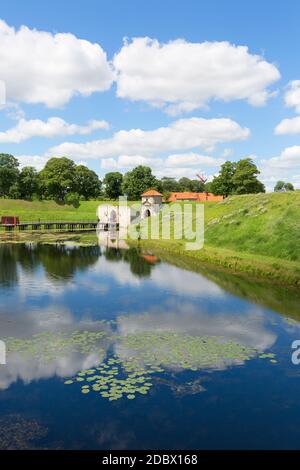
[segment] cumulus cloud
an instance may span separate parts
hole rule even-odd
[[[202,155],[190,152],[192,153],[180,154],[176,154],[168,156],[166,160],[166,165],[173,167],[178,167],[186,165],[189,166],[215,166],[220,165],[225,162],[223,158],[216,158],[209,156]]]
[[[223,118],[219,119],[206,119],[193,117],[189,119],[182,119],[175,121],[166,127],[162,127],[149,131],[145,131],[140,129],[122,130],[114,134],[111,138],[91,141],[84,143],[77,143],[67,142],[57,146],[49,150],[49,154],[62,155],[68,155],[73,158],[110,158],[116,155],[141,155],[145,157],[150,157],[162,152],[182,151],[197,148],[201,148],[207,151],[212,151],[217,143],[221,143],[246,139],[250,134],[249,129],[243,128],[236,122],[230,119]]]
[[[285,93],[284,100],[287,107],[290,107],[295,108],[296,113],[300,113],[300,80],[294,80],[289,82]]]
[[[285,135],[283,134],[289,135],[293,135],[300,134],[300,116],[296,117],[282,120],[276,127],[275,130],[275,134],[280,135]]]
[[[293,169],[297,168],[300,169],[300,146],[296,146],[288,147],[282,151],[280,155],[264,161],[267,164],[274,169],[275,168],[280,170],[289,169]]]
[[[114,74],[105,53],[99,44],[80,39],[69,33],[61,33],[53,34],[48,32],[40,31],[23,26],[18,31],[0,19],[0,76],[6,86],[6,100],[10,101],[29,103],[42,103],[49,107],[58,107],[64,105],[76,94],[87,96],[94,92],[108,90],[114,78]]]
[[[144,165],[154,167],[154,168],[163,163],[163,159],[153,159],[149,157],[148,158],[140,155],[121,155],[116,159],[112,158],[102,159],[101,163],[101,167],[105,169],[112,168],[124,169],[127,168],[133,168],[139,165]]]
[[[44,167],[47,162],[49,158],[44,156],[36,155],[19,155],[15,157],[18,159],[18,160],[20,164],[20,168],[22,168],[26,166],[31,166],[35,168],[39,171]]]
[[[159,158],[154,160],[153,159],[138,155],[132,155],[134,156],[128,155],[120,155],[118,159],[118,165],[122,167],[134,167],[140,165],[149,165],[156,166],[162,162]]]
[[[82,135],[90,134],[92,131],[100,129],[108,129],[109,126],[107,122],[102,120],[92,120],[87,125],[83,126],[68,123],[62,119],[57,117],[52,117],[45,121],[38,119],[32,120],[20,119],[16,126],[0,133],[0,143],[17,143],[35,137],[42,137],[51,138],[59,136],[79,134]]]
[[[300,146],[292,146],[286,148],[277,156],[267,159],[261,161],[261,180],[266,184],[267,190],[272,190],[275,182],[282,179],[288,181],[292,182],[296,187],[300,187]]]
[[[134,101],[145,101],[155,106],[163,107],[166,111],[173,115],[179,112],[189,111],[205,106],[210,100],[221,100],[227,102],[234,100],[245,100],[253,106],[263,105],[272,94],[267,88],[281,77],[276,67],[258,55],[250,54],[246,46],[236,46],[227,42],[214,42],[190,43],[183,40],[171,41],[165,44],[161,44],[156,40],[145,37],[133,39],[130,43],[127,39],[119,53],[115,55],[113,62],[117,73],[117,95],[122,98],[127,98]]]

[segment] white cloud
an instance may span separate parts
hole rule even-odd
[[[300,80],[293,80],[288,83],[287,90],[286,89],[284,100],[287,107],[290,107],[295,108],[296,113],[300,113]]]
[[[286,148],[277,156],[267,159],[261,161],[261,175],[260,179],[266,184],[268,190],[273,190],[274,184],[279,180],[289,181],[293,183],[296,187],[300,187],[300,146],[294,146]]]
[[[283,120],[277,125],[274,132],[278,135],[282,135],[286,134],[289,135],[293,135],[300,134],[300,116],[296,116],[298,117]]]
[[[153,171],[153,172],[157,178],[168,177],[172,178],[179,179],[182,177],[187,177],[191,179],[197,179],[196,173],[198,173],[195,168],[190,166],[174,167],[164,165]],[[209,176],[208,180],[212,179]]]
[[[214,42],[190,43],[180,39],[162,45],[156,40],[145,37],[133,39],[130,43],[126,40],[119,53],[115,55],[113,63],[117,72],[117,95],[122,98],[126,98],[136,101],[145,101],[155,106],[164,107],[166,111],[173,115],[179,112],[190,111],[204,106],[211,100],[221,100],[227,102],[234,100],[245,100],[253,106],[265,105],[266,100],[272,95],[267,88],[281,77],[277,68],[258,55],[250,54],[246,46],[236,46],[227,42]]]
[[[109,158],[119,155],[142,155],[145,157],[151,157],[159,153],[164,152],[188,150],[195,148],[201,148],[207,151],[212,151],[216,144],[226,142],[242,140],[246,139],[250,134],[249,129],[243,128],[236,122],[230,119],[206,119],[193,117],[189,119],[181,119],[173,122],[167,127],[162,127],[149,131],[145,131],[140,129],[122,130],[116,133],[109,139],[96,140],[83,143],[77,143],[67,142],[50,149],[48,153],[53,155],[68,155],[75,159],[80,158]]]
[[[233,150],[230,148],[225,148],[222,153],[222,156],[225,158],[231,156],[233,154]]]
[[[280,170],[300,168],[300,146],[291,146],[293,147],[288,147],[282,151],[280,155],[264,161],[266,164],[270,165],[271,168],[275,168]]]
[[[104,169],[116,169],[118,168],[118,164],[116,160],[113,158],[109,158],[105,159],[102,159],[101,162],[101,168]]]
[[[154,167],[154,168],[160,165],[162,165],[163,161],[162,159],[153,159],[149,157],[148,158],[143,156],[137,155],[121,155],[116,159],[112,158],[102,159],[101,164],[101,168],[106,169],[112,168],[119,169],[124,169],[133,168],[139,165],[144,165]]]
[[[99,129],[108,129],[109,126],[107,122],[102,120],[91,120],[86,126],[82,126],[74,124],[69,124],[61,118],[55,117],[51,117],[46,122],[38,119],[32,120],[20,119],[16,126],[0,133],[0,143],[17,143],[35,137],[42,137],[51,138],[59,136],[76,134],[83,135],[89,134],[93,131]]]
[[[100,45],[85,40],[79,39],[74,35],[69,33],[60,33],[54,34],[29,28],[24,26],[17,30],[7,25],[4,21],[0,20],[0,76],[6,85],[6,100],[11,101],[30,103],[42,103],[49,107],[58,107],[64,105],[76,94],[87,96],[94,92],[107,90],[111,86],[114,76],[106,55]]]
[[[38,170],[38,171],[42,169],[45,165],[49,159],[50,158],[44,157],[46,156],[32,155],[17,155],[16,157],[20,163],[20,167],[22,168],[26,166],[32,166]]]
[[[161,163],[161,159],[157,159],[153,160],[152,158],[148,158],[143,156],[137,155],[132,156],[128,155],[120,155],[118,159],[118,165],[121,167],[134,167],[140,165],[146,165],[157,166],[157,164]]]
[[[172,167],[178,167],[186,165],[189,166],[218,166],[225,162],[223,158],[216,158],[209,156],[201,155],[194,153],[187,153],[185,154],[176,154],[168,156],[166,160],[166,165]]]

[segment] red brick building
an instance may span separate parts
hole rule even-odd
[[[169,198],[167,202],[186,201],[210,201],[219,202],[223,200],[225,198],[222,196],[217,196],[211,193],[205,192],[201,193],[193,192],[171,192]]]

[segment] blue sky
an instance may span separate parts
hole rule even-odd
[[[261,177],[270,191],[278,178],[290,180],[300,189],[300,67],[298,55],[300,4],[297,0],[277,1],[238,1],[232,0],[140,1],[132,0],[41,2],[34,0],[20,1],[12,0],[1,5],[0,46],[0,78],[6,87],[6,103],[0,109],[0,150],[19,156],[22,165],[32,164],[40,168],[51,156],[66,155],[78,162],[83,162],[102,176],[105,172],[118,170],[124,172],[141,163],[150,165],[157,176],[192,177],[199,171],[212,178],[223,160],[252,156],[262,172]]]

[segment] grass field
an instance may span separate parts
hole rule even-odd
[[[41,221],[88,221],[96,219],[96,212],[99,202],[95,201],[83,201],[78,208],[68,205],[60,205],[53,201],[32,201],[34,202],[19,200],[0,199],[0,216],[18,216],[22,222]]]
[[[63,205],[58,204],[54,201],[28,201],[20,200],[0,199],[0,216],[18,216],[21,222],[44,221],[92,221],[97,220],[96,212],[100,203],[106,203],[103,201],[81,201],[79,207],[75,208],[71,205]],[[117,204],[113,201],[108,201],[107,204]]]

